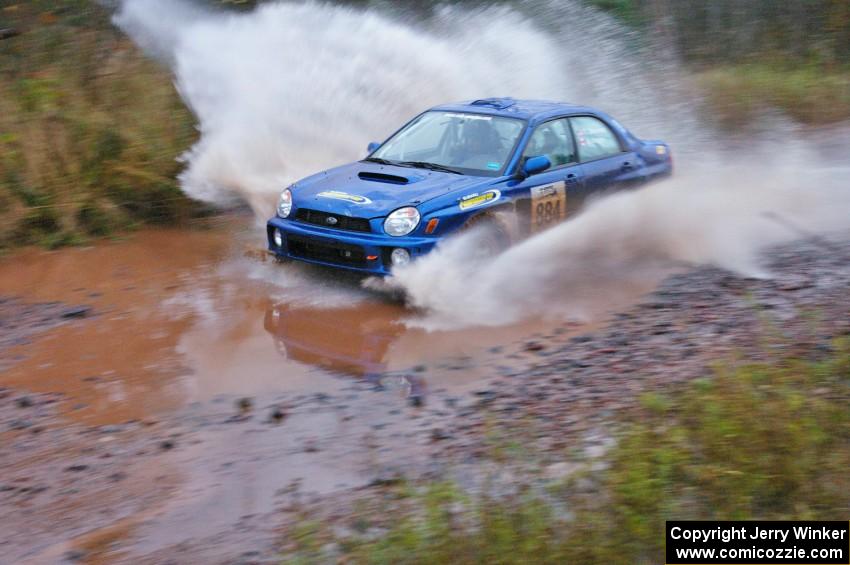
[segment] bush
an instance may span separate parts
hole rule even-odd
[[[0,196],[0,223],[8,228],[0,230],[0,246],[40,243],[51,246],[76,242],[84,236],[103,236],[124,224],[136,222],[175,223],[194,216],[197,206],[182,195],[176,180],[180,166],[175,159],[195,141],[194,120],[174,90],[169,72],[146,59],[130,42],[112,27],[109,11],[93,0],[33,1],[9,5],[0,12],[21,34],[3,41],[0,56]]]

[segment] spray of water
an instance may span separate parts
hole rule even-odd
[[[509,323],[523,317],[554,313],[582,316],[588,304],[631,284],[655,278],[673,262],[711,263],[762,276],[755,256],[764,246],[800,235],[774,219],[778,216],[809,230],[841,227],[850,212],[843,192],[825,189],[847,171],[832,172],[816,182],[797,173],[811,170],[814,161],[806,143],[795,141],[793,128],[766,127],[765,142],[752,140],[734,157],[722,152],[730,145],[700,125],[695,115],[696,96],[661,43],[650,43],[578,1],[519,1],[510,7],[468,9],[445,7],[426,17],[314,3],[268,3],[250,13],[211,13],[179,0],[124,0],[114,19],[141,47],[173,67],[179,92],[198,118],[201,140],[186,154],[182,185],[190,196],[217,203],[236,197],[250,203],[262,221],[270,212],[274,197],[283,186],[305,175],[361,156],[367,141],[384,137],[423,108],[446,101],[500,95],[566,100],[599,106],[617,116],[639,135],[665,138],[673,144],[680,172],[675,179],[641,192],[623,194],[598,202],[576,219],[525,242],[489,261],[470,261],[468,250],[480,235],[470,234],[449,243],[380,286],[403,290],[413,304],[429,314],[419,322],[428,327]],[[764,156],[779,153],[783,161],[768,165]]]
[[[269,213],[274,196],[290,182],[321,169],[363,156],[367,142],[384,137],[425,107],[450,100],[509,93],[516,96],[563,97],[565,82],[551,69],[559,47],[532,22],[512,10],[494,10],[490,17],[475,18],[474,32],[458,32],[468,14],[442,14],[448,24],[435,33],[412,27],[373,12],[323,4],[267,4],[248,14],[205,14],[174,0],[126,0],[114,20],[144,48],[173,65],[179,91],[199,120],[201,140],[185,157],[188,165],[181,180],[188,195],[218,203],[236,194],[253,205],[261,217]]]
[[[785,242],[810,234],[824,234],[847,229],[850,215],[850,194],[831,174],[811,175],[804,185],[778,175],[765,176],[753,170],[714,169],[693,172],[638,191],[610,196],[591,205],[574,219],[516,245],[496,257],[475,259],[470,253],[482,234],[471,233],[449,241],[435,252],[383,281],[369,281],[370,286],[404,291],[410,302],[424,314],[410,321],[414,325],[434,330],[472,325],[502,325],[537,316],[587,320],[604,312],[620,298],[634,296],[634,288],[648,288],[681,265],[711,264],[753,277],[769,277],[758,255],[768,246]]]

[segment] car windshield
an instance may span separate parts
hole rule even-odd
[[[506,166],[525,124],[521,119],[470,113],[441,111],[429,111],[419,116],[386,142],[370,156],[370,160],[379,160],[395,164],[443,170],[465,174],[487,176],[498,176]]]

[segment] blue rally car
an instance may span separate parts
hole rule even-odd
[[[387,275],[393,269],[429,252],[444,238],[475,225],[488,227],[488,241],[493,251],[562,220],[576,211],[587,197],[601,192],[630,188],[673,172],[669,146],[661,141],[641,141],[611,117],[595,109],[553,102],[495,98],[438,106],[418,115],[383,143],[370,143],[368,158],[315,174],[287,187],[280,196],[275,217],[267,222],[268,248],[275,256],[378,275]]]

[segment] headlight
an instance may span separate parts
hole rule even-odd
[[[405,207],[394,211],[388,216],[384,222],[384,229],[386,233],[392,236],[404,236],[412,232],[418,226],[420,219],[420,215],[417,209],[413,207]]]
[[[291,212],[292,206],[292,195],[291,190],[288,188],[281,193],[277,206],[277,215],[282,218],[287,218]]]
[[[392,251],[391,256],[391,262],[394,267],[401,267],[406,265],[410,263],[411,256],[407,250],[401,248],[397,248]]]

